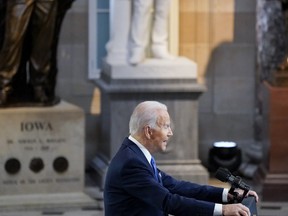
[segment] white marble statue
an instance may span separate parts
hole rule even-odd
[[[131,9],[131,0],[110,0],[110,36],[109,41],[106,46],[107,54],[106,61],[111,64],[115,64],[122,63],[127,64],[128,52],[128,40],[130,32]]]
[[[151,53],[153,58],[166,59],[173,59],[174,57],[168,51],[168,21],[170,5],[170,0],[132,0],[132,16],[130,30],[131,35],[129,59],[129,63],[133,65],[137,65],[145,60],[146,56],[147,47],[151,39]],[[154,9],[152,13],[151,9]],[[152,23],[149,22],[152,21]]]
[[[131,64],[136,65],[142,62],[146,59],[147,48],[151,48],[152,58],[167,59],[172,59],[175,57],[168,52],[168,22],[170,7],[170,0],[110,0],[110,39],[106,46],[107,52],[106,61],[111,64],[127,64],[127,62]]]

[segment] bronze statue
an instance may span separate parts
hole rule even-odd
[[[57,47],[60,31],[60,27],[67,10],[70,8],[74,0],[0,0],[0,107],[15,106],[46,106],[55,104],[60,100],[55,95],[55,90],[57,70]]]

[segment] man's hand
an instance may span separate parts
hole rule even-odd
[[[242,204],[240,203],[236,203],[238,204],[229,204],[223,205],[222,210],[222,212],[223,216],[250,216],[250,212],[248,208]]]
[[[259,198],[257,193],[255,191],[249,190],[246,196],[246,197],[249,196],[254,196],[256,200],[256,202],[258,202]]]
[[[250,196],[254,196],[257,203],[259,199],[259,198],[257,193],[255,191],[251,190],[250,189],[246,195],[246,197]],[[235,192],[237,192],[241,198],[243,196],[243,192],[245,192],[241,189],[236,189]],[[228,201],[229,201],[233,200],[233,196],[230,194],[228,194]]]

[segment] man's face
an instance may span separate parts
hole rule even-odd
[[[151,140],[150,139],[151,144],[151,148],[153,152],[163,152],[165,151],[167,147],[167,143],[169,139],[173,134],[172,130],[170,126],[170,117],[167,111],[164,110],[159,112],[159,116],[157,120],[157,127],[152,129]]]

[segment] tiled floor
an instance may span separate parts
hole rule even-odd
[[[103,193],[96,187],[85,187],[85,194],[90,195],[87,197],[90,197],[89,202],[84,201],[82,204],[77,203],[77,199],[74,203],[70,201],[70,204],[65,203],[64,205],[52,203],[46,205],[42,207],[36,207],[31,205],[26,207],[21,206],[17,205],[15,207],[16,209],[10,206],[3,209],[0,208],[0,216],[56,216],[60,216],[58,215],[65,216],[104,216],[103,207]],[[71,197],[70,200],[74,200]]]

